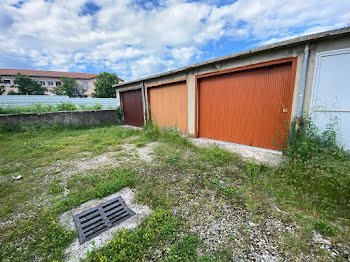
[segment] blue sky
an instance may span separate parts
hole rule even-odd
[[[121,78],[128,80],[170,70],[175,68],[267,44],[307,34],[339,28],[350,25],[350,0],[251,0],[221,1],[213,0],[201,1],[169,0],[150,1],[134,0],[31,0],[24,1],[10,0],[1,0],[0,32],[3,38],[0,44],[0,68],[16,68],[98,73],[103,71],[114,72]]]

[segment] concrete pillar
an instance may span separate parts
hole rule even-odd
[[[190,136],[194,136],[195,132],[195,74],[192,72],[190,72],[187,78],[188,94],[188,131]]]

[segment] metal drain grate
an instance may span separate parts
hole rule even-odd
[[[133,216],[135,213],[127,207],[121,196],[115,198],[108,201],[97,206],[82,212],[74,216],[73,219],[75,223],[79,237],[79,242],[81,244],[93,238],[112,227],[116,225]]]

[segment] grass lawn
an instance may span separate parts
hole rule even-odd
[[[305,149],[296,157],[291,157],[279,167],[271,168],[251,162],[244,162],[236,155],[216,147],[198,148],[174,131],[160,131],[156,128],[148,127],[142,130],[135,130],[114,126],[87,129],[49,129],[2,133],[0,139],[0,261],[64,261],[64,251],[77,236],[76,232],[68,231],[59,224],[58,218],[60,214],[90,200],[107,196],[127,186],[135,192],[137,202],[148,205],[153,213],[134,230],[121,231],[104,247],[88,254],[86,261],[228,261],[234,260],[295,261],[348,261],[350,253],[350,236],[349,229],[350,209],[349,196],[350,156],[336,150],[316,153],[311,157],[303,156]],[[20,181],[12,180],[18,175],[24,176]]]

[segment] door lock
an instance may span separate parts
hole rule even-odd
[[[287,113],[288,112],[287,108],[283,108],[283,113]]]

